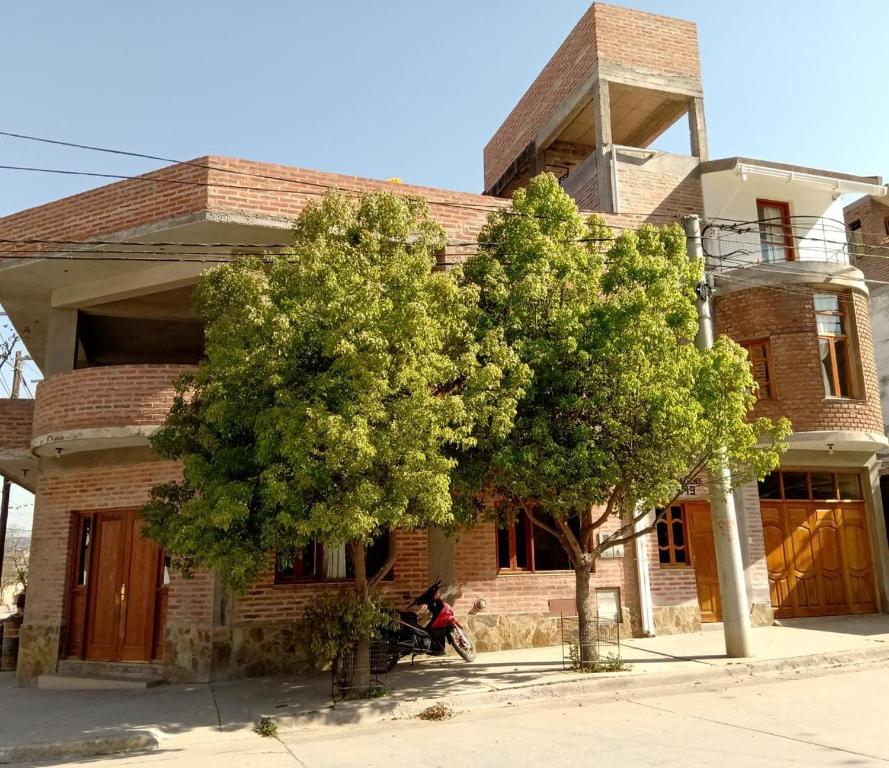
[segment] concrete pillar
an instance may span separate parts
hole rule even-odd
[[[52,308],[49,317],[45,359],[43,370],[44,377],[48,377],[54,374],[72,370],[75,364],[77,352],[77,310]]]
[[[704,112],[703,97],[697,97],[689,100],[688,120],[689,126],[691,155],[697,157],[703,162],[708,159],[707,136]]]
[[[595,120],[595,149],[599,207],[602,211],[615,212],[615,193],[613,189],[611,164],[615,161],[612,151],[612,139],[610,105],[610,94],[609,81],[600,79],[594,82],[592,90],[592,102]]]
[[[428,539],[428,556],[429,578],[430,583],[440,578],[443,585],[442,594],[447,598],[452,597],[456,590],[455,562],[454,558],[455,546],[455,538],[438,528],[430,528],[427,535]]]

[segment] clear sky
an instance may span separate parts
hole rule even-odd
[[[250,0],[154,0],[142,3],[48,0],[41,2],[10,2],[0,5],[0,129],[183,159],[213,153],[378,178],[399,177],[408,182],[469,191],[482,190],[482,148],[588,6],[589,0],[451,0],[445,4],[410,0]],[[740,155],[889,178],[889,111],[887,55],[889,1],[885,0],[708,0],[626,0],[630,7],[696,21],[698,27],[711,158]],[[130,174],[156,168],[157,164],[0,138],[0,163]],[[0,171],[0,216],[98,185],[93,179]],[[21,509],[14,524],[26,524],[27,509]],[[672,149],[675,132],[659,145]]]

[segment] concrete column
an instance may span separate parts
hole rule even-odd
[[[600,79],[594,82],[592,90],[592,102],[595,120],[595,149],[599,207],[602,211],[615,212],[615,193],[613,189],[611,165],[614,161],[612,150],[612,139],[610,105],[610,94],[609,81]]]
[[[723,621],[726,655],[732,658],[752,656],[751,626],[744,571],[730,472],[724,465],[712,473],[714,483],[710,501]],[[699,325],[696,343],[699,349],[705,350],[713,347],[713,328],[709,285],[703,280],[698,287],[698,305]],[[683,218],[687,241],[689,260],[703,262],[703,252],[699,217],[695,215]]]
[[[438,528],[430,528],[427,535],[429,578],[430,583],[440,578],[443,584],[442,594],[449,598],[455,593],[457,586],[455,582],[455,562],[454,558],[455,546],[454,538]]]
[[[45,359],[43,370],[44,377],[48,377],[54,374],[72,370],[75,364],[77,351],[77,310],[52,308],[49,317]]]
[[[707,136],[704,112],[703,97],[697,97],[689,100],[688,121],[689,125],[690,139],[691,155],[697,157],[703,162],[708,159]]]

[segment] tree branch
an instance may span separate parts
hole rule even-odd
[[[399,536],[397,532],[390,532],[389,539],[389,547],[386,559],[378,571],[369,579],[368,585],[371,590],[390,572],[394,565],[397,558],[399,547]]]

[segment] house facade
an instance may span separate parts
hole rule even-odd
[[[45,377],[32,401],[0,401],[0,471],[36,494],[30,577],[18,672],[23,681],[92,664],[138,664],[167,680],[203,680],[292,669],[298,663],[294,633],[306,604],[350,579],[346,554],[315,547],[286,569],[272,562],[245,595],[229,594],[218,574],[200,572],[187,579],[170,568],[162,550],[141,536],[138,512],[153,485],[179,477],[180,467],[153,454],[148,443],[172,403],[174,379],[202,358],[203,329],[190,312],[193,290],[202,272],[218,260],[287,243],[293,218],[328,189],[356,192],[384,189],[424,197],[452,243],[439,255],[442,266],[464,259],[490,212],[509,205],[509,195],[539,171],[551,170],[584,211],[599,211],[615,228],[674,222],[688,213],[705,216],[704,244],[716,283],[716,327],[747,346],[759,385],[756,414],[791,417],[795,432],[779,473],[735,490],[751,614],[757,624],[779,617],[880,611],[889,606],[889,565],[875,454],[886,447],[864,277],[852,262],[839,200],[843,194],[880,195],[880,180],[739,158],[709,159],[695,26],[691,23],[596,3],[586,13],[484,149],[484,194],[450,192],[209,155],[1,218],[0,235],[15,253],[0,264],[0,300]],[[384,590],[396,605],[441,576],[481,650],[557,643],[558,617],[573,612],[574,576],[556,543],[520,516],[511,529],[482,524],[450,538],[440,531],[398,532],[400,555]],[[598,563],[593,582],[599,615],[623,620],[627,634],[691,631],[722,616],[706,486],[692,483],[655,532],[611,552]],[[665,154],[651,145],[680,119],[688,121],[689,153]]]

